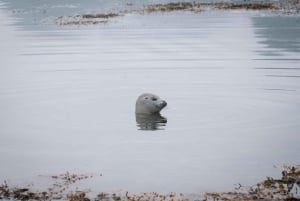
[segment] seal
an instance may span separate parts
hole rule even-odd
[[[139,127],[139,130],[149,130],[153,131],[158,130],[163,130],[167,123],[167,118],[164,117],[159,114],[161,113],[147,114],[137,114],[137,113],[135,114],[136,118],[137,127]]]
[[[135,110],[136,114],[152,114],[159,113],[167,104],[167,102],[161,99],[160,98],[159,96],[149,93],[144,93],[137,98],[136,103],[136,108]]]

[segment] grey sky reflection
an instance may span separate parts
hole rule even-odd
[[[255,28],[255,34],[257,38],[259,38],[261,44],[265,45],[269,49],[266,51],[260,51],[261,54],[268,56],[273,56],[280,55],[282,51],[293,52],[300,52],[300,18],[296,16],[280,16],[274,17],[252,17],[252,21]]]

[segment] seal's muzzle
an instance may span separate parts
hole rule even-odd
[[[162,100],[160,104],[159,105],[160,110],[167,106],[167,102],[163,100]]]

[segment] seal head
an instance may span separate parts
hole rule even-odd
[[[146,93],[139,96],[136,102],[136,108],[135,112],[138,114],[152,114],[159,113],[167,104],[167,102],[159,98],[161,97],[158,96],[150,93]]]

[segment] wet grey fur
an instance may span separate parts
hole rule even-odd
[[[150,93],[145,93],[141,95],[140,95],[137,100],[136,103],[136,107],[135,112],[138,114],[152,114],[159,113],[167,104],[167,102],[163,100],[158,96]]]

